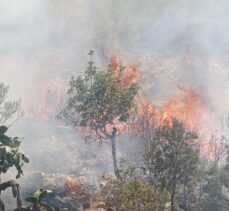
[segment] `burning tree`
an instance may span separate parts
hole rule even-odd
[[[16,179],[20,177],[21,174],[23,174],[22,165],[23,167],[24,163],[28,163],[30,161],[29,160],[24,154],[19,151],[19,147],[21,142],[18,137],[11,138],[4,134],[7,132],[8,128],[5,126],[0,126],[0,175],[3,173],[7,173],[8,169],[14,166],[17,170],[17,174]],[[15,181],[11,180],[6,182],[0,183],[0,191],[4,191],[6,189],[10,187],[12,187],[12,191],[13,195],[16,199],[17,196],[17,206],[19,207],[23,206],[20,199],[19,186]],[[5,209],[3,202],[0,199],[0,210],[4,211]]]
[[[126,124],[131,110],[134,106],[134,100],[139,88],[139,87],[134,78],[136,77],[128,78],[128,72],[133,70],[135,73],[136,71],[135,67],[125,68],[118,62],[114,60],[109,64],[105,70],[98,70],[93,61],[93,51],[89,51],[90,58],[89,65],[83,76],[72,77],[69,85],[67,105],[58,117],[63,117],[71,122],[74,126],[78,126],[83,130],[90,131],[90,138],[95,137],[101,140],[104,139],[110,139],[112,146],[112,152],[114,171],[117,176],[118,174],[118,168],[116,154],[116,142],[115,140],[117,135],[121,130],[122,126]]]

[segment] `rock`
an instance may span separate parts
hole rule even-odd
[[[53,207],[58,208],[68,208],[69,211],[77,211],[75,210],[79,211],[83,210],[83,205],[76,199],[70,196],[66,196],[62,197],[58,195],[54,195],[54,196],[47,198],[49,199],[44,200]]]

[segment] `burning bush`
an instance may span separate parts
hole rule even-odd
[[[83,185],[79,184],[77,184],[76,180],[73,178],[69,176],[67,176],[64,184],[64,188],[68,193],[70,195],[76,197],[88,197],[91,195],[86,191],[84,190]]]

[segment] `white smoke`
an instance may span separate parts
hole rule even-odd
[[[19,0],[0,0],[0,69],[1,81],[10,85],[10,97],[22,99],[22,105],[26,108],[31,107],[36,110],[40,102],[39,84],[43,81],[68,81],[71,76],[82,73],[87,65],[87,53],[91,48],[96,50],[96,62],[100,65],[105,65],[113,54],[119,54],[124,62],[140,65],[145,82],[143,88],[153,101],[173,95],[178,92],[177,85],[198,88],[212,111],[219,119],[223,119],[229,111],[229,74],[228,70],[229,64],[229,0],[223,0],[140,0],[99,0],[95,1],[85,0]],[[32,167],[42,170],[38,159],[34,154],[45,146],[51,154],[55,152],[57,157],[59,152],[67,150],[62,135],[58,134],[56,126],[62,123],[44,122],[51,125],[44,128],[42,122],[37,123],[36,127],[22,118],[12,129],[11,133],[25,137],[25,144],[24,148],[32,158]],[[39,138],[34,133],[45,129],[52,130]],[[52,162],[47,161],[45,165],[52,170]],[[69,159],[70,154],[66,152],[63,159]],[[77,135],[73,138],[71,133],[71,140],[80,140]],[[65,164],[58,159],[59,167]],[[84,148],[86,146],[79,144],[77,148]],[[75,165],[71,163],[67,167]],[[58,152],[55,151],[58,145]],[[34,130],[29,130],[30,126]],[[69,136],[68,131],[65,136]]]

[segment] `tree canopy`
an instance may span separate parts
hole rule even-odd
[[[132,82],[129,87],[122,86],[121,79],[126,70],[121,64],[117,71],[117,69],[110,63],[104,70],[100,70],[96,67],[92,57],[92,51],[90,54],[91,59],[88,63],[89,65],[84,74],[76,77],[72,77],[69,84],[67,103],[60,116],[61,116],[70,121],[74,126],[87,127],[94,131],[97,137],[102,138],[109,138],[110,134],[107,130],[108,125],[116,127],[114,121],[125,122],[128,120],[129,114],[134,105],[134,99],[139,89],[139,84]]]
[[[195,139],[197,139],[197,135],[192,132],[186,131],[182,123],[174,119],[173,122],[172,127],[168,124],[165,123],[162,127],[160,127],[155,131],[154,138],[151,143],[151,146],[145,156],[146,161],[146,165],[153,176],[152,177],[152,182],[155,184],[165,188],[169,191],[171,198],[171,210],[174,210],[174,204],[175,196],[177,189],[183,185],[188,186],[193,179],[198,166],[199,158],[199,148],[195,144]]]

